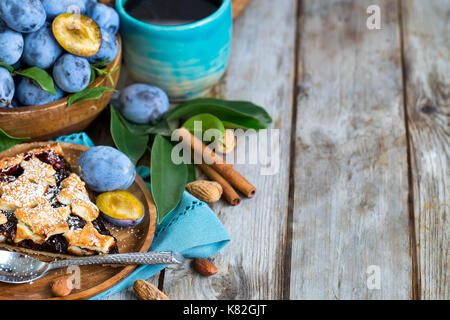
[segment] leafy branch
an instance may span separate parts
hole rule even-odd
[[[108,71],[107,67],[99,68],[102,66],[104,66],[109,63],[109,59],[107,59],[91,65],[91,69],[93,72],[91,75],[91,81],[92,83],[96,76],[106,76],[109,80],[112,86],[116,85],[115,84],[113,79],[112,76],[113,73],[119,70],[119,66],[117,66],[113,69]],[[94,78],[92,78],[92,77],[94,73]]]
[[[223,135],[225,128],[239,128],[260,130],[268,127],[273,120],[265,109],[250,102],[244,101],[231,101],[216,99],[202,98],[185,102],[167,113],[160,121],[154,124],[135,124],[126,119],[111,105],[111,134],[117,148],[126,154],[136,163],[146,150],[150,148],[151,156],[151,167],[152,171],[151,178],[151,190],[157,209],[157,221],[159,225],[170,211],[174,209],[181,201],[186,183],[196,180],[195,168],[194,164],[173,164],[171,157],[173,146],[168,138],[177,126],[173,127],[173,123],[183,119],[187,119],[182,126],[194,134],[194,125],[196,121],[202,122],[202,134],[209,129],[215,129]]]

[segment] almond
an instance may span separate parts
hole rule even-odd
[[[216,143],[215,150],[216,151],[223,154],[227,154],[231,152],[235,147],[236,143],[236,140],[234,135],[234,131],[230,129],[226,129],[224,132],[224,136],[222,140],[218,143]]]
[[[212,203],[217,201],[221,198],[223,191],[222,186],[218,183],[214,181],[198,180],[187,184],[186,189],[194,196],[200,200],[208,203]]]
[[[142,280],[136,280],[134,283],[133,288],[136,295],[140,300],[169,300],[168,296],[167,296],[161,291],[149,282]]]
[[[52,283],[51,290],[53,294],[54,295],[60,297],[64,297],[68,295],[72,292],[73,288],[73,284],[72,279],[71,277],[63,277],[65,278],[60,278],[56,280]]]
[[[204,276],[211,276],[217,273],[218,271],[216,266],[210,261],[206,259],[201,258],[197,258],[194,260],[194,264],[195,270]]]

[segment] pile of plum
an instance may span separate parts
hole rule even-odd
[[[91,64],[101,67],[114,60],[119,50],[119,44],[116,37],[119,27],[119,16],[113,8],[93,0],[0,0],[0,107],[11,107],[39,105],[55,101],[69,94],[82,91],[88,86],[91,80]],[[53,78],[56,95],[45,90],[35,81],[27,77],[12,74],[5,65],[12,66],[15,70],[36,67],[47,71]]]

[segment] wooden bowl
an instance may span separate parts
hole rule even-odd
[[[109,103],[113,92],[105,92],[100,99],[83,101],[74,104],[69,107],[67,105],[68,97],[59,100],[51,103],[35,106],[8,108],[0,108],[0,128],[10,135],[16,137],[28,137],[35,141],[53,139],[59,136],[82,131],[92,122]],[[106,76],[101,76],[95,79],[91,87],[106,86],[114,89],[119,79],[122,56],[121,39],[118,35],[119,45],[119,51],[116,57],[106,68],[111,71],[118,67],[116,71],[110,74],[114,81],[114,86]]]
[[[63,276],[70,276],[67,272],[71,269],[62,269],[53,271],[40,279],[28,284],[14,284],[0,283],[0,299],[14,300],[37,299],[86,299],[96,295],[108,289],[118,283],[132,272],[137,267],[132,265],[123,267],[117,267],[108,266],[95,265],[91,266],[81,266],[79,275],[81,280],[80,289],[74,289],[69,296],[53,298],[50,288],[51,283],[56,279]],[[145,214],[143,221],[135,227],[124,228],[114,227],[107,223],[105,224],[117,240],[120,253],[133,252],[147,252],[150,247],[154,236],[156,225],[156,208],[154,204],[153,199],[144,181],[137,175],[135,183],[127,190],[132,193],[144,204]],[[77,163],[79,156],[89,147],[66,143],[60,143],[73,172],[77,172]],[[15,155],[43,145],[49,142],[35,142],[18,145],[4,152],[0,153],[0,158]],[[41,259],[46,260],[41,256],[36,256]]]
[[[252,0],[232,0],[232,13],[233,19],[237,19],[245,10],[249,5],[251,1]]]

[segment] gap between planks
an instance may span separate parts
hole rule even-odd
[[[301,53],[301,86],[307,93],[299,92],[298,105],[306,103],[296,111],[299,119],[304,117],[304,121],[297,123],[297,160],[296,177],[305,178],[295,190],[292,256],[296,255],[299,261],[292,261],[291,298],[364,298],[402,298],[411,297],[411,263],[409,231],[407,164],[406,136],[403,128],[404,124],[402,98],[401,61],[396,3],[379,2],[387,12],[387,29],[379,34],[369,34],[372,40],[383,41],[380,49],[366,39],[367,31],[356,32],[365,22],[362,17],[350,15],[349,10],[363,13],[370,2],[331,1],[325,4],[309,1],[304,3],[304,28],[308,28],[300,40],[300,50],[309,50]],[[367,265],[381,264],[388,279],[383,286],[383,291],[368,293],[364,271]],[[352,128],[342,129],[325,104],[335,105],[349,114],[338,117],[347,124],[349,120],[366,121],[370,128],[354,125],[356,132],[352,132]],[[388,90],[389,97],[379,91],[369,95],[368,90],[378,89],[374,84],[365,85],[353,78],[369,71],[380,87]],[[330,189],[330,198],[323,194],[323,186],[330,184],[328,174],[336,178],[336,186],[342,189]],[[385,162],[392,171],[389,181],[381,179]],[[351,59],[369,57],[371,64],[363,65]],[[383,183],[384,188],[363,183],[367,180]],[[366,115],[367,108],[375,115],[368,120],[358,114]],[[340,89],[338,94],[328,96],[331,89],[326,86]],[[379,63],[378,70],[386,70],[381,74],[374,69],[372,63]],[[331,64],[337,73],[323,65],[324,61]],[[367,191],[373,192],[371,202],[367,200]],[[356,91],[362,100],[354,104]],[[369,132],[375,135],[376,141],[366,136]],[[329,171],[316,172],[320,165]],[[331,50],[333,45],[344,51],[338,52]],[[356,257],[366,255],[366,263]],[[329,77],[331,83],[319,83]],[[387,214],[385,209],[394,211],[393,215]],[[311,231],[311,227],[316,228],[322,233]],[[356,184],[354,188],[348,185],[349,181]],[[402,154],[401,158],[395,156],[396,151]],[[351,210],[362,215],[351,215]],[[374,156],[380,157],[372,164]],[[364,187],[363,192],[354,192]],[[400,198],[394,198],[397,191]],[[343,80],[335,80],[340,75]],[[308,185],[309,180],[315,184]],[[367,256],[368,249],[372,255]]]
[[[411,298],[415,300],[420,300],[420,276],[419,272],[420,268],[418,260],[418,256],[416,243],[416,235],[414,207],[414,193],[412,173],[411,152],[411,145],[409,128],[407,106],[407,94],[405,62],[404,37],[403,16],[402,12],[403,8],[402,0],[398,0],[398,18],[400,37],[400,49],[402,78],[403,96],[404,123],[406,138],[407,160],[408,195],[408,218],[411,262],[412,267],[411,272]]]
[[[406,74],[406,105],[411,147],[411,160],[415,226],[417,263],[420,299],[446,299],[449,295],[449,273],[450,257],[448,248],[450,233],[450,227],[448,218],[449,188],[448,179],[450,172],[448,165],[450,158],[448,120],[450,102],[448,88],[450,88],[448,75],[450,68],[449,60],[448,21],[450,9],[448,0],[437,0],[426,2],[416,0],[402,1],[404,49],[404,70]]]
[[[297,97],[300,91],[300,87],[299,82],[301,70],[300,65],[301,54],[300,53],[300,33],[302,29],[302,0],[296,0],[296,29],[294,33],[295,38],[294,43],[294,63],[293,88],[291,106],[292,104],[290,146],[289,175],[288,197],[287,218],[287,224],[284,258],[284,272],[282,296],[283,300],[290,300],[290,278],[291,272],[292,250],[293,223],[295,190],[295,174],[296,152],[297,113],[298,101]]]
[[[289,280],[283,272],[290,266],[284,264],[285,253],[289,253],[290,249],[286,242],[288,196],[289,176],[290,131],[292,104],[294,48],[294,36],[296,21],[296,0],[287,1],[286,6],[278,6],[274,1],[266,0],[253,1],[249,9],[235,24],[234,48],[226,75],[212,90],[210,95],[232,99],[243,99],[252,100],[265,106],[277,117],[274,121],[274,128],[281,130],[282,148],[280,152],[284,155],[279,175],[272,177],[258,176],[258,166],[242,166],[242,173],[254,178],[260,187],[260,196],[272,191],[273,197],[260,197],[256,203],[243,201],[239,207],[229,207],[222,203],[214,204],[213,208],[229,232],[232,240],[215,258],[215,263],[219,270],[218,274],[210,279],[203,279],[191,271],[191,267],[187,265],[181,269],[166,269],[164,277],[164,292],[174,299],[185,298],[198,299],[280,299],[283,295],[282,285]],[[241,226],[245,224],[251,226],[243,234]],[[268,31],[272,32],[271,37],[267,37]],[[286,21],[281,26],[278,21]],[[265,19],[265,23],[261,24],[261,19]]]

